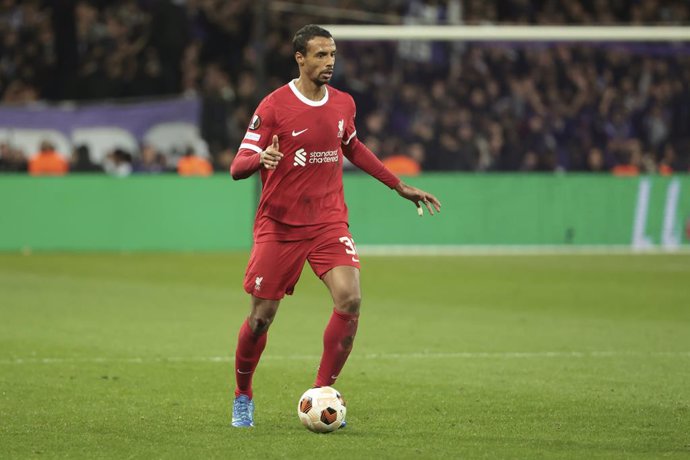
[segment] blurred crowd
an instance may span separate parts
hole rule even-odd
[[[143,144],[137,156],[120,148],[114,148],[99,165],[91,160],[89,149],[83,145],[76,147],[68,157],[63,152],[59,152],[50,141],[42,141],[37,152],[27,156],[19,149],[13,147],[6,143],[0,143],[0,172],[27,172],[32,175],[64,175],[68,173],[105,173],[118,177],[124,177],[134,174],[151,174],[176,173],[181,176],[210,176],[214,171],[221,172],[227,172],[227,164],[213,163],[208,159],[198,155],[192,148],[188,148],[174,164],[170,164],[167,157],[150,144]]]
[[[358,104],[358,136],[392,168],[411,175],[421,170],[483,171],[586,171],[625,174],[688,172],[690,147],[690,46],[686,44],[605,44],[449,42],[337,42],[339,51],[333,85],[350,92]],[[241,139],[254,109],[264,95],[298,75],[291,44],[292,33],[306,23],[473,24],[689,25],[690,3],[682,0],[368,0],[269,2],[242,0],[78,0],[72,15],[61,0],[0,0],[0,99],[4,104],[21,104],[41,100],[86,100],[183,94],[200,96],[203,102],[200,126],[217,170],[226,170]],[[146,172],[174,171],[157,152],[112,152],[112,163],[144,164],[147,154],[163,165]],[[22,153],[0,145],[0,170],[20,169]],[[109,165],[93,165],[112,173]]]

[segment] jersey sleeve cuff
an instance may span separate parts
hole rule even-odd
[[[240,145],[240,149],[245,149],[245,148],[253,151],[256,153],[260,153],[264,150],[259,147],[255,145],[247,143],[241,143]]]

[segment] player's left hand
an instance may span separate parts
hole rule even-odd
[[[417,188],[408,185],[401,181],[396,187],[395,189],[400,196],[413,202],[417,206],[419,215],[422,216],[422,208],[420,203],[423,203],[426,207],[431,215],[434,215],[434,208],[437,212],[441,212],[441,202],[433,195]]]

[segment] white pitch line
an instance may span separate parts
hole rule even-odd
[[[583,245],[579,246],[567,245],[513,245],[495,246],[473,245],[373,245],[357,244],[358,252],[365,256],[502,256],[603,256],[616,255],[645,256],[668,255],[690,255],[690,246],[683,246],[672,250],[659,247],[644,249],[636,249],[629,245]]]
[[[435,359],[521,359],[566,358],[605,358],[628,357],[667,357],[690,358],[690,351],[666,352],[616,351],[577,351],[563,352],[548,351],[544,352],[465,352],[429,353],[420,352],[412,353],[373,353],[356,356],[352,356],[353,359],[378,360]],[[102,357],[82,358],[36,357],[0,359],[0,365],[37,364],[77,364],[81,363],[102,364],[140,364],[163,363],[229,363],[235,361],[233,356],[212,356],[210,357],[171,357],[149,358],[136,357],[128,358],[108,358]],[[320,359],[319,355],[266,355],[261,359],[274,361],[289,360],[307,361]]]

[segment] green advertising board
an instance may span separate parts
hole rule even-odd
[[[405,248],[510,247],[614,248],[674,250],[687,245],[690,228],[690,176],[625,178],[585,175],[498,175],[430,174],[405,180],[409,183],[434,193],[444,203],[440,215],[418,217],[414,206],[375,180],[363,174],[345,174],[345,188],[352,232],[359,247]],[[125,250],[245,250],[251,246],[251,232],[258,190],[256,178],[234,182],[229,176],[219,175],[208,178],[182,178],[175,176],[141,176],[122,179],[100,176],[74,176],[58,178],[35,178],[23,176],[0,176],[0,192],[4,204],[0,217],[0,250]]]
[[[640,248],[663,247],[671,249],[688,243],[686,229],[690,215],[690,176],[669,178],[651,177],[628,178],[584,175],[463,175],[443,174],[409,179],[410,183],[433,193],[443,202],[443,211],[438,217],[419,219],[407,203],[375,190],[377,184],[364,176],[353,177],[346,183],[346,195],[350,208],[352,231],[360,245],[435,245],[506,246],[616,246]]]

